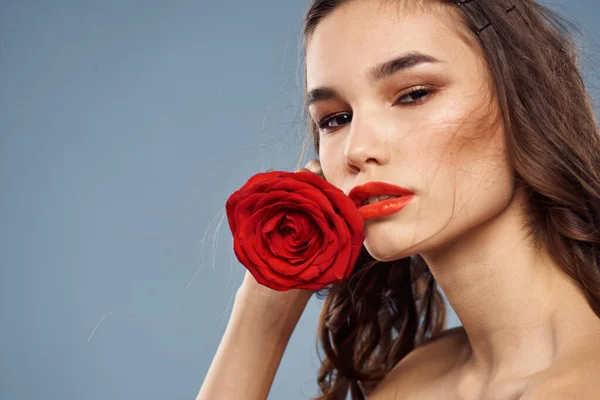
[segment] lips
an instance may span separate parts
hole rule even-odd
[[[397,196],[399,197],[413,195],[414,193],[405,188],[384,182],[368,182],[366,184],[354,187],[348,195],[357,207],[360,208],[367,199],[374,196]]]

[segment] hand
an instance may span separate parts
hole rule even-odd
[[[322,172],[320,161],[317,159],[311,159],[303,168],[297,169],[299,170],[295,172],[304,171],[312,172],[316,174],[321,174]]]
[[[308,290],[298,289],[292,289],[286,292],[280,292],[271,289],[258,283],[247,269],[242,284],[238,290],[237,296],[242,297],[244,302],[259,302],[261,306],[276,307],[290,307],[299,306],[304,307],[308,301],[313,292]],[[318,159],[311,159],[303,168],[299,168],[296,172],[312,172],[316,174],[322,173],[321,166]]]
[[[277,291],[258,283],[252,274],[247,270],[243,281],[236,295],[231,317],[214,359],[196,399],[266,399],[287,344],[313,292],[305,289],[293,289],[285,291]],[[317,160],[311,160],[305,167],[298,170],[319,173],[320,166]]]

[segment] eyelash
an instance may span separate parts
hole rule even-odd
[[[394,106],[398,104],[399,100],[407,96],[412,95],[418,92],[426,92],[427,94],[412,102],[407,104],[411,106],[422,103],[426,98],[434,92],[434,90],[423,87],[417,87],[409,92],[404,94],[397,99],[393,104]],[[317,122],[317,126],[319,130],[324,131],[331,130],[340,129],[342,126],[333,128],[327,127],[327,124],[332,120],[342,115],[350,114],[348,113],[338,113],[323,118]],[[407,105],[406,102],[404,105]]]

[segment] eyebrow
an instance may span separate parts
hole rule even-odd
[[[369,79],[373,81],[378,81],[402,71],[404,71],[422,64],[429,63],[445,63],[445,61],[440,60],[430,55],[415,51],[406,53],[392,59],[379,64],[369,69],[368,74]],[[308,92],[306,96],[305,107],[308,107],[316,102],[328,100],[337,97],[337,91],[326,87],[318,87]]]

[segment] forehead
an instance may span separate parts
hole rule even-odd
[[[375,64],[384,61],[402,52],[417,50],[453,64],[467,52],[473,52],[459,33],[450,7],[432,7],[428,9],[410,12],[395,6],[390,2],[358,1],[354,0],[343,4],[321,20],[307,43],[306,52],[306,61],[307,83],[309,87],[330,81],[336,76],[347,73],[358,73],[362,74]]]

